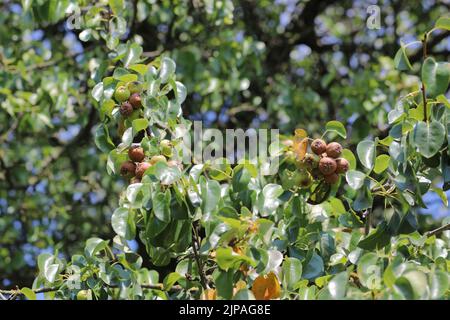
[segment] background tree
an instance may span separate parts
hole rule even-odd
[[[430,2],[419,11],[414,4],[401,1],[387,2],[381,6],[382,26],[381,30],[368,30],[365,26],[367,2],[355,1],[263,2],[241,1],[205,2],[197,1],[125,2],[115,1],[100,3],[93,7],[87,2],[60,1],[57,5],[44,1],[16,3],[2,2],[1,25],[1,123],[9,125],[1,127],[1,231],[0,267],[4,287],[31,283],[34,276],[28,268],[35,269],[36,256],[44,251],[53,253],[55,249],[64,257],[68,258],[84,246],[84,240],[93,236],[110,239],[113,235],[109,222],[125,183],[110,179],[105,170],[106,155],[93,145],[93,128],[100,119],[89,91],[103,78],[109,64],[108,53],[118,47],[120,41],[132,40],[142,44],[145,57],[152,59],[160,55],[168,55],[177,62],[177,78],[186,85],[188,96],[183,105],[183,115],[190,119],[203,119],[209,126],[225,127],[279,127],[287,134],[299,126],[311,133],[321,134],[324,123],[331,119],[339,119],[349,129],[345,146],[356,153],[356,144],[367,137],[387,137],[389,130],[386,114],[394,109],[399,97],[419,88],[420,80],[417,76],[401,74],[395,70],[393,58],[399,46],[401,34],[406,41],[429,29],[437,18],[448,11],[448,4]],[[447,31],[435,31],[428,41],[428,53],[443,61],[448,60]],[[415,74],[419,75],[422,52],[419,45],[407,48]],[[80,29],[69,29],[65,12],[79,8],[82,14]],[[143,244],[137,238],[137,250],[141,256],[148,257]],[[436,228],[439,222],[431,221]]]

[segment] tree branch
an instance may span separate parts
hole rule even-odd
[[[427,232],[424,234],[428,237],[432,237],[430,236],[436,235],[444,231],[449,230],[450,230],[450,223],[447,224],[442,226],[436,229]]]

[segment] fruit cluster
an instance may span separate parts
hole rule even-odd
[[[142,84],[137,81],[133,81],[125,85],[121,85],[116,88],[114,95],[115,100],[120,104],[120,113],[124,118],[128,117],[132,114],[134,110],[139,110],[142,106],[141,96],[142,88]]]
[[[305,189],[311,187],[314,182],[325,182],[325,184],[332,185],[339,182],[339,175],[348,171],[349,167],[349,162],[345,159],[341,157],[342,151],[342,146],[336,142],[330,142],[328,145],[323,139],[316,139],[309,143],[312,139],[303,136],[301,139],[297,138],[295,143],[293,140],[286,140],[282,143],[288,147],[285,155],[286,161],[289,165],[295,165],[296,169],[295,171],[286,170],[287,185],[291,183],[301,188]]]
[[[145,155],[144,149],[138,145],[134,145],[129,148],[128,153],[129,160],[121,164],[120,174],[125,177],[131,179],[131,183],[136,183],[140,182],[146,170],[150,168],[153,165],[159,162],[165,162],[170,167],[176,167],[182,169],[181,165],[178,161],[174,160],[168,160],[164,154],[168,154],[168,148],[172,149],[171,148],[169,140],[162,140],[160,143],[160,148],[163,154],[155,155],[149,158]]]
[[[348,171],[349,167],[349,162],[345,159],[340,157],[342,152],[342,146],[336,142],[331,142],[327,144],[323,139],[314,139],[310,145],[311,153],[306,153],[304,157],[300,162],[299,165],[309,171],[314,179],[323,181],[329,184],[336,184],[339,180],[339,174],[342,174]]]
[[[165,162],[171,167],[177,166],[178,168],[182,169],[181,164],[175,160],[168,160],[166,159],[172,157],[172,142],[166,139],[162,139],[159,144],[161,154],[155,155],[149,158],[147,157],[143,148],[138,144],[131,146],[128,150],[128,154],[129,160],[123,163],[120,168],[120,174],[126,178],[131,179],[131,183],[135,183],[140,182],[146,170],[158,162]],[[136,80],[123,85],[119,85],[114,92],[114,97],[117,102],[120,103],[120,114],[125,118],[130,116],[133,112],[135,110],[142,108],[142,102],[141,98],[142,92],[142,84]]]

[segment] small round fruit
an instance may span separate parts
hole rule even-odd
[[[134,93],[130,96],[129,101],[135,110],[141,108],[142,104],[141,101],[141,97],[139,93]]]
[[[120,112],[123,117],[128,117],[132,114],[133,110],[133,106],[128,102],[127,101],[122,103],[120,108]]]
[[[327,157],[323,157],[325,158],[320,159],[319,164],[319,170],[325,175],[329,175],[335,172],[337,167],[336,161],[334,159]]]
[[[302,188],[308,188],[312,185],[313,181],[312,176],[307,172],[305,172],[305,173],[301,175],[301,177],[299,181],[299,186]]]
[[[342,158],[338,158],[335,160],[337,165],[336,172],[337,173],[339,174],[347,172],[349,169],[349,163],[346,159]]]
[[[80,290],[77,294],[77,300],[88,300],[89,294],[90,296],[90,290]]]
[[[284,155],[286,160],[285,159],[286,163],[291,164],[295,164],[296,162],[296,154],[292,151],[286,151]]]
[[[342,152],[342,147],[339,143],[335,142],[330,142],[326,147],[326,152],[328,157],[336,158],[340,157],[340,156]]]
[[[131,177],[135,175],[136,167],[136,165],[131,161],[125,161],[121,166],[120,170],[120,174],[123,176]]]
[[[128,155],[131,160],[135,162],[140,162],[145,158],[145,154],[143,149],[142,147],[134,146],[135,147],[131,147],[128,152]]]
[[[324,181],[329,184],[336,184],[339,180],[339,175],[335,173],[333,173],[329,175],[324,175]]]
[[[316,155],[320,155],[324,153],[325,152],[327,148],[327,144],[321,139],[315,139],[311,144],[311,149]]]
[[[122,102],[126,101],[129,97],[130,95],[130,91],[124,86],[118,86],[120,87],[116,88],[114,95],[114,97],[118,102]]]
[[[128,83],[128,86],[127,86],[130,93],[131,94],[137,93],[141,93],[142,89],[142,84],[138,81],[133,81]]]
[[[141,162],[143,163],[138,163],[136,169],[135,173],[137,178],[140,179],[142,178],[146,170],[151,167],[151,164],[147,162]]]
[[[165,157],[162,155],[157,155],[153,156],[150,160],[150,164],[154,165],[155,164],[158,162],[165,162],[167,161]]]
[[[303,160],[306,166],[306,168],[311,169],[317,168],[319,165],[319,163],[320,159],[318,155],[307,153],[305,156],[304,160]]]
[[[160,142],[160,146],[162,154],[168,157],[170,157],[172,156],[172,152],[171,143],[169,140],[165,139]]]

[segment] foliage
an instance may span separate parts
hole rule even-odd
[[[436,21],[435,28],[423,35],[424,59],[420,72],[421,88],[405,85],[411,92],[401,97],[387,115],[389,128],[385,137],[368,138],[363,124],[355,125],[351,134],[339,120],[312,122],[326,107],[326,102],[318,100],[318,95],[337,74],[332,69],[319,88],[309,88],[299,97],[289,78],[273,72],[275,82],[268,91],[258,80],[252,81],[265,96],[252,96],[251,109],[263,103],[266,114],[289,113],[290,122],[281,129],[294,134],[283,135],[284,147],[270,155],[281,159],[279,174],[267,177],[260,174],[262,163],[217,166],[208,163],[183,166],[173,162],[151,160],[156,154],[175,159],[181,154],[181,141],[187,133],[176,126],[182,123],[187,130],[192,122],[183,116],[183,107],[196,99],[187,93],[194,92],[211,103],[201,103],[202,109],[219,111],[228,96],[232,106],[236,103],[235,91],[243,91],[242,105],[248,107],[248,76],[265,82],[268,70],[261,71],[260,61],[272,56],[258,41],[246,37],[238,45],[231,30],[208,35],[206,45],[219,53],[209,55],[205,64],[189,36],[184,46],[149,60],[138,38],[125,41],[127,21],[121,12],[129,3],[109,0],[109,7],[97,6],[90,8],[78,36],[83,41],[102,42],[107,46],[92,53],[92,71],[90,79],[77,64],[70,65],[66,84],[58,74],[59,87],[46,88],[46,77],[54,74],[52,69],[47,70],[36,84],[29,80],[28,67],[5,71],[1,77],[9,81],[1,93],[6,99],[2,106],[15,119],[19,113],[14,108],[33,108],[33,100],[44,101],[50,109],[59,103],[66,104],[72,97],[85,99],[77,104],[93,104],[87,122],[98,121],[90,114],[99,113],[100,124],[95,127],[93,140],[104,155],[94,159],[86,152],[70,156],[72,146],[90,133],[82,131],[55,154],[50,153],[50,162],[66,154],[78,164],[101,162],[112,179],[100,175],[106,186],[118,178],[123,163],[129,160],[128,150],[138,143],[151,163],[141,179],[127,180],[111,218],[115,238],[94,237],[87,240],[83,251],[65,259],[56,252],[40,254],[37,260],[39,272],[31,288],[10,292],[34,299],[36,292],[44,292],[46,298],[81,299],[275,299],[448,299],[450,294],[448,249],[450,241],[447,218],[436,231],[420,224],[416,208],[425,207],[423,196],[432,189],[448,205],[445,192],[450,184],[448,118],[450,105],[445,96],[450,80],[450,64],[427,55],[427,40],[436,29],[449,29],[445,17]],[[350,169],[336,184],[325,184],[319,177],[306,185],[299,185],[296,176],[305,172],[298,165],[310,151],[309,141],[320,128],[325,128],[322,137],[344,139],[342,157],[348,160]],[[366,112],[358,119],[384,117],[385,110],[376,107],[377,101],[362,98],[385,89],[385,98],[400,93],[386,85],[398,72],[390,69],[390,77],[373,80],[371,73],[347,76],[361,89],[350,88],[349,82],[342,82],[342,88],[331,87],[329,101],[345,101],[348,107],[339,112],[342,118],[351,117],[363,99]],[[167,15],[189,16],[183,5],[176,5],[172,13],[169,2],[151,6],[139,1],[137,19],[168,19]],[[137,108],[129,115],[122,112],[116,88],[138,81],[141,85],[142,108]],[[233,3],[225,0],[220,8],[206,8],[203,18],[220,27],[233,24]],[[54,16],[61,11],[39,3],[29,10],[44,21],[62,19]],[[401,47],[392,62],[398,69],[411,72],[406,43]],[[70,122],[70,115],[57,128],[40,113],[33,132],[66,128]],[[54,180],[70,186],[71,177],[57,177],[58,169],[54,169],[55,178],[49,174],[55,197],[62,192]],[[180,19],[176,30],[201,28],[201,22]],[[81,83],[90,88],[90,97],[69,90],[80,90]],[[134,239],[144,246],[139,254],[129,246]],[[228,63],[234,67],[228,78],[221,76]],[[11,141],[5,141],[10,158],[15,154]],[[175,61],[183,63],[179,79]],[[293,130],[297,123],[305,123],[304,130]],[[41,181],[39,174],[22,178]],[[314,68],[314,60],[308,60],[309,66],[304,69]],[[309,71],[299,83],[308,82]],[[316,103],[318,107],[307,111],[307,106]],[[21,110],[25,117],[32,116],[25,110]],[[379,80],[383,84],[365,85]],[[266,11],[265,1],[259,10]],[[20,72],[19,80],[12,74]]]

